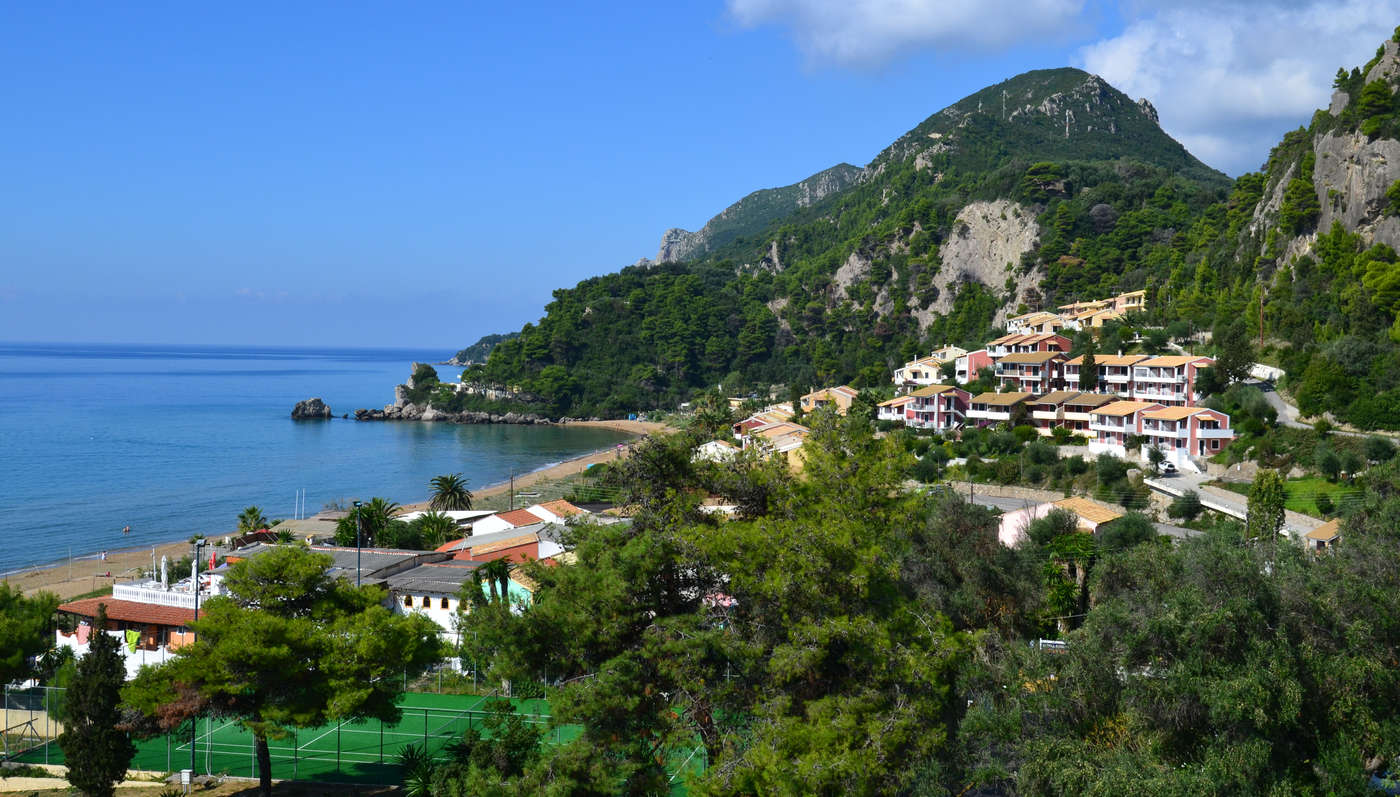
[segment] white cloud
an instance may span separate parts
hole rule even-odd
[[[773,25],[789,28],[801,49],[812,59],[861,66],[881,63],[904,51],[925,47],[967,51],[1003,48],[1029,39],[1043,40],[1047,36],[1076,27],[1084,0],[727,0],[728,12],[745,28]]]
[[[1081,48],[1079,64],[1134,97],[1147,97],[1159,110],[1163,127],[1205,162],[1233,174],[1258,168],[1284,132],[1308,123],[1314,109],[1327,106],[1336,69],[1363,65],[1400,20],[1400,0],[1349,0],[1327,3],[1316,0],[1276,0],[1262,3],[1178,4],[1156,10],[1151,3],[1137,2],[1124,9],[1141,14],[1118,35]]]

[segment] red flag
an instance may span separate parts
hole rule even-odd
[[[211,557],[209,565],[210,570],[216,568],[216,552],[213,550],[211,550]]]

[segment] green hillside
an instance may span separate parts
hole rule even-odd
[[[722,384],[730,393],[765,388],[772,384],[885,383],[889,369],[938,342],[979,343],[990,333],[997,309],[1145,286],[1148,274],[1136,263],[1167,264],[1178,246],[1179,232],[1224,198],[1230,181],[1193,158],[1157,126],[1152,112],[1088,73],[1065,69],[1030,72],[984,90],[928,118],[877,155],[853,185],[770,221],[778,195],[760,192],[726,211],[724,238],[698,260],[629,268],[556,291],[543,319],[522,329],[520,339],[502,343],[469,379],[517,387],[549,398],[554,411],[589,415],[673,405],[698,389]],[[1016,273],[971,280],[943,269],[941,251],[968,202],[1011,200],[1036,219],[1045,242],[1013,263]],[[1008,275],[1033,282],[1049,272],[1055,280],[1023,295],[1007,288]],[[832,282],[853,255],[859,264],[855,278]]]
[[[722,385],[726,392],[766,391],[770,385],[886,384],[890,369],[937,344],[981,345],[1005,313],[1138,289],[1148,290],[1149,323],[1215,330],[1219,335],[1258,338],[1263,317],[1264,358],[1284,364],[1302,407],[1367,427],[1400,425],[1400,362],[1394,343],[1400,272],[1392,246],[1400,236],[1400,170],[1381,187],[1345,184],[1343,162],[1375,158],[1400,128],[1399,53],[1337,76],[1345,107],[1335,115],[1324,110],[1276,146],[1263,171],[1233,181],[1205,166],[1161,130],[1149,104],[1134,101],[1095,76],[1073,69],[1033,71],[975,93],[923,121],[877,155],[850,186],[771,220],[777,195],[758,193],[727,210],[724,240],[689,262],[632,267],[556,291],[542,318],[499,347],[468,379],[515,387],[547,398],[553,413],[602,414],[675,405],[700,389]],[[1015,236],[1017,219],[1030,217],[1029,244],[1002,262],[969,261],[964,239],[979,234],[992,244]]]

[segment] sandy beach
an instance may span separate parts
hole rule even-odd
[[[4,581],[26,593],[48,590],[65,600],[117,582],[134,578],[139,570],[150,567],[152,545],[139,548],[108,551],[105,560],[92,556],[74,557],[71,563],[66,559],[48,565],[5,577]],[[539,483],[555,480],[581,472],[592,464],[613,461],[626,454],[625,445],[591,453],[536,471],[515,477],[515,489],[520,490]],[[610,421],[574,421],[570,425],[605,428],[643,436],[667,429],[664,424],[642,421],[614,420]],[[163,554],[174,561],[192,552],[191,545],[184,540],[154,545],[157,562]],[[479,499],[507,492],[511,487],[508,481],[472,490]],[[406,511],[425,508],[426,499],[403,505]]]
[[[539,470],[517,476],[514,481],[514,487],[518,491],[538,483],[552,481],[581,472],[593,464],[611,462],[625,455],[625,445],[591,453]],[[609,429],[644,436],[667,429],[664,424],[644,421],[612,420],[608,421],[571,421],[568,425]],[[477,498],[485,498],[506,493],[511,489],[511,482],[508,481],[473,489],[473,495]],[[427,508],[427,500],[404,505],[405,511],[420,511]]]

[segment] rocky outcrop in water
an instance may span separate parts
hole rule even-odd
[[[406,403],[401,405],[388,405],[381,409],[357,409],[354,414],[355,420],[366,421],[413,421],[470,424],[506,424],[541,425],[554,423],[549,418],[535,414],[510,412],[502,414],[476,411],[448,412],[434,407]]]
[[[291,412],[291,419],[298,420],[327,419],[332,418],[332,412],[329,406],[325,404],[321,398],[314,397],[297,403]]]

